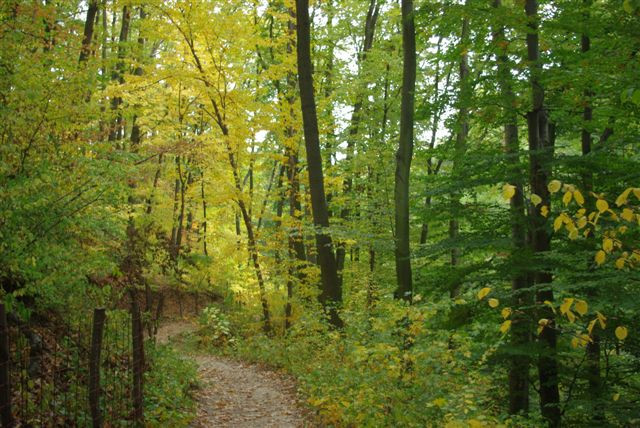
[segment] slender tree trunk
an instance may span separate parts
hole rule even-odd
[[[316,230],[316,243],[322,279],[322,286],[320,296],[320,300],[324,307],[329,313],[331,325],[338,328],[343,325],[338,313],[338,307],[342,299],[342,288],[338,277],[336,260],[333,251],[333,243],[331,237],[326,230],[329,226],[327,205],[324,184],[317,117],[313,86],[310,44],[310,24],[308,6],[308,0],[296,0],[297,44],[298,79],[300,90],[304,133],[313,219]]]
[[[505,35],[505,26],[501,24],[494,29],[493,40],[497,50],[497,74],[503,106],[504,136],[504,149],[506,156],[508,181],[516,187],[516,192],[510,201],[511,238],[513,247],[512,256],[517,256],[526,252],[526,222],[523,192],[523,173],[520,169],[520,161],[518,127],[518,119],[515,107],[516,98],[513,88],[512,71],[507,52],[508,44]],[[531,327],[529,321],[531,314],[526,313],[531,304],[528,287],[528,277],[523,262],[516,258],[515,272],[512,278],[513,301],[512,305],[514,309],[512,317],[511,338],[512,355],[509,370],[509,414],[528,413],[529,409],[529,372],[530,362],[527,348],[531,341]],[[501,16],[502,0],[494,0],[493,6],[497,11],[497,15]]]
[[[122,13],[122,19],[118,50],[118,62],[112,76],[112,80],[120,83],[124,83],[124,60],[126,52],[125,44],[127,43],[128,39],[130,23],[130,6],[124,5]],[[119,108],[122,103],[122,98],[117,96],[112,98],[111,103],[111,109],[115,114],[115,118],[113,119],[108,139],[111,142],[119,140],[122,138],[122,121],[123,123],[122,115]]]
[[[435,73],[434,92],[434,102],[435,110],[432,119],[431,135],[428,149],[433,150],[435,146],[440,118],[444,109],[445,104],[441,102],[440,91],[440,60],[436,65]],[[429,195],[425,197],[425,212],[419,241],[420,245],[426,244],[429,232],[429,223],[427,217],[428,212],[431,206],[432,201],[432,197]],[[438,174],[442,162],[438,162],[437,165],[433,165],[434,159],[431,155],[427,161],[427,172],[428,176],[433,176]],[[437,43],[437,54],[439,57],[441,50],[441,46],[443,37],[440,36]],[[444,88],[445,92],[449,85],[450,71],[446,77]],[[428,188],[424,190],[427,192]]]
[[[155,173],[151,192],[147,200],[146,214],[151,214],[152,212],[154,200],[155,192],[158,186],[159,180],[161,174],[163,159],[163,153],[158,154],[158,164]]]
[[[204,172],[202,172],[201,179],[201,195],[202,203],[203,219],[203,223],[202,227],[203,231],[202,239],[203,245],[203,254],[208,257],[207,240],[207,201],[205,195],[205,185]]]
[[[397,282],[395,297],[411,302],[413,293],[410,246],[409,193],[410,170],[413,152],[414,108],[416,72],[416,55],[414,17],[413,0],[401,0],[403,60],[403,74],[401,100],[400,133],[398,149],[396,155],[395,190],[395,226],[396,230],[395,251],[395,258]]]
[[[605,418],[602,404],[603,398],[603,383],[600,366],[601,342],[600,335],[596,326],[591,333],[591,340],[586,347],[586,360],[589,397],[593,406],[593,414],[592,419],[594,426],[599,426],[603,425]],[[584,91],[585,106],[583,112],[583,128],[581,131],[581,141],[582,155],[587,156],[591,153],[593,141],[591,126],[593,117],[593,109],[591,99],[593,96],[593,92],[588,89]],[[589,166],[585,165],[583,168],[582,180],[585,194],[593,191],[593,175]],[[588,34],[585,33],[581,35],[581,51],[583,55],[587,55],[591,48],[591,40]],[[590,14],[591,0],[584,0],[585,13],[584,16],[584,28],[588,28]],[[594,297],[598,290],[589,290],[589,294]]]
[[[343,193],[347,198],[345,204],[348,204],[341,211],[340,216],[342,220],[346,222],[350,218],[349,200],[353,185],[353,172],[351,168],[356,142],[359,132],[359,127],[361,119],[361,112],[364,102],[365,92],[363,82],[358,82],[358,90],[351,117],[347,143],[347,152],[345,162],[347,166],[346,177],[343,189]],[[373,45],[374,34],[380,6],[377,0],[370,0],[370,2],[364,28],[364,43],[362,53],[359,55],[358,74],[362,75],[363,68],[365,63],[366,57]],[[336,251],[336,261],[340,280],[342,283],[342,272],[344,268],[345,258],[345,244],[342,242],[338,244]]]
[[[547,229],[546,218],[539,212],[542,206],[550,207],[550,196],[547,187],[549,179],[551,162],[553,158],[553,137],[551,133],[544,99],[545,95],[541,80],[542,67],[539,49],[539,20],[537,0],[525,0],[525,10],[528,21],[528,31],[526,37],[532,98],[532,109],[528,114],[528,133],[530,157],[530,181],[531,191],[541,197],[542,203],[532,210],[532,246],[535,255],[540,256],[551,250],[551,240]],[[557,350],[557,335],[554,320],[554,314],[544,305],[539,317],[550,320],[548,327],[544,328],[539,336],[541,348],[538,359],[539,389],[541,412],[551,427],[559,427],[561,418],[558,379]],[[543,266],[539,266],[540,260],[536,260],[537,266],[533,275],[534,283],[538,288],[536,298],[539,303],[554,300],[552,285],[552,274]]]
[[[175,157],[176,169],[176,177],[174,187],[174,201],[172,214],[173,224],[172,222],[171,245],[171,254],[174,260],[177,256],[177,237],[179,218],[179,210],[178,212],[179,205],[180,185],[181,181],[179,176],[180,170],[179,166],[181,161],[180,155]]]
[[[142,134],[137,118],[138,120],[137,114],[134,114],[132,120],[132,126],[130,139],[131,143],[131,150],[135,152],[138,148],[141,142],[142,138]],[[137,40],[138,48],[138,61],[142,63],[144,59],[144,50],[145,40],[140,33]],[[134,71],[134,75],[139,76],[143,76],[143,68],[139,64]],[[139,16],[141,22],[146,18],[146,14],[142,5],[139,10]]]
[[[461,47],[462,51],[459,66],[459,78],[460,92],[458,102],[459,105],[457,123],[458,128],[456,136],[453,165],[453,175],[455,179],[459,179],[462,175],[462,161],[466,150],[469,127],[469,103],[471,95],[471,88],[469,78],[468,49],[469,39],[469,19],[466,14],[462,21],[461,36]],[[449,224],[449,237],[453,246],[450,253],[450,264],[454,267],[459,265],[461,253],[460,247],[456,241],[459,239],[459,231],[460,227],[458,218],[462,211],[460,201],[460,193],[456,191],[452,196],[451,206],[452,208],[452,217]],[[450,296],[453,298],[459,295],[461,284],[459,280],[455,280],[450,289]],[[465,8],[469,2],[465,1]]]

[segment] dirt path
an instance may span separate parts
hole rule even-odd
[[[208,354],[189,355],[198,363],[198,374],[202,387],[198,392],[198,412],[193,427],[274,428],[293,428],[309,426],[297,401],[296,389],[293,381],[266,369],[227,358]],[[166,323],[158,332],[158,341],[166,343],[173,337],[194,329],[193,324],[185,321]]]

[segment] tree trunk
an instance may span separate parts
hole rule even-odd
[[[397,282],[395,297],[411,302],[413,293],[410,249],[409,194],[409,188],[410,170],[413,152],[414,105],[415,95],[416,65],[416,54],[413,0],[401,0],[402,26],[403,64],[403,75],[401,97],[401,108],[399,146],[396,155],[395,187],[394,191],[395,201],[395,226],[396,230],[395,249],[395,258]]]
[[[97,0],[90,0],[88,5],[88,9],[84,27],[83,37],[79,59],[79,63],[85,62],[88,58],[91,52],[91,44],[93,36],[94,31],[94,27],[96,19],[96,15],[98,10],[98,5]]]
[[[469,40],[469,19],[466,14],[462,20],[461,37],[460,43],[462,51],[459,66],[459,80],[460,92],[458,102],[458,111],[456,140],[454,150],[453,167],[453,177],[458,180],[462,175],[462,160],[466,150],[469,127],[469,103],[471,95],[471,88],[469,80],[468,48]],[[458,266],[461,252],[457,242],[459,235],[459,222],[458,218],[462,211],[460,201],[460,192],[454,191],[451,203],[452,212],[449,227],[449,237],[452,243],[452,247],[450,255],[450,263],[452,267]],[[453,298],[458,296],[460,292],[461,282],[456,278],[450,289],[450,296]],[[469,4],[465,1],[465,7]]]
[[[125,45],[128,39],[130,23],[130,7],[125,5],[122,12],[122,21],[119,39],[118,54],[118,62],[112,76],[112,80],[120,83],[124,83],[124,59],[126,50]],[[122,103],[122,98],[117,96],[112,98],[111,103],[111,110],[115,113],[115,117],[112,122],[108,138],[109,142],[117,141],[122,138],[122,115],[119,108]]]
[[[338,328],[343,325],[338,313],[338,307],[342,299],[342,289],[338,276],[332,240],[326,229],[329,225],[328,216],[328,209],[325,195],[317,116],[313,88],[312,69],[310,47],[310,24],[308,6],[308,0],[296,0],[297,34],[297,41],[298,77],[300,92],[309,181],[313,219],[316,230],[316,243],[322,279],[322,286],[319,298],[324,308],[329,312],[330,322],[333,326]]]
[[[539,20],[537,0],[525,0],[525,10],[528,21],[528,30],[526,38],[532,98],[532,109],[528,114],[528,132],[530,159],[530,181],[531,191],[541,197],[542,203],[532,210],[532,245],[534,253],[539,256],[551,250],[551,240],[547,229],[546,218],[539,212],[542,206],[550,207],[550,196],[547,188],[553,156],[553,138],[549,124],[544,98],[545,95],[541,80],[542,66],[540,62],[539,41]],[[551,427],[559,427],[561,418],[559,398],[557,354],[557,337],[553,312],[544,305],[539,318],[546,318],[551,322],[543,329],[539,337],[541,348],[538,359],[539,389],[541,412]],[[536,260],[536,264],[533,281],[538,290],[536,297],[539,305],[545,301],[553,301],[552,274],[543,266],[539,266],[540,260]]]
[[[356,141],[359,131],[359,126],[361,119],[361,112],[364,102],[364,88],[362,82],[358,82],[359,86],[357,90],[356,99],[351,117],[347,143],[347,152],[345,162],[347,169],[343,192],[346,197],[345,204],[350,204],[349,199],[353,185],[353,174],[351,167]],[[364,43],[362,53],[359,55],[358,74],[361,75],[367,54],[373,45],[374,34],[380,6],[377,0],[370,0],[370,3],[364,27]],[[337,247],[336,252],[336,260],[340,280],[342,283],[342,272],[344,267],[345,257],[345,247],[344,243],[340,243]],[[341,210],[340,216],[343,221],[348,221],[350,214],[350,210],[348,205]]]
[[[516,192],[510,201],[511,238],[513,247],[512,255],[519,255],[526,251],[525,208],[523,193],[523,173],[520,169],[519,139],[518,132],[518,119],[515,107],[516,98],[513,88],[512,72],[507,52],[508,43],[505,37],[505,26],[501,24],[494,29],[493,41],[498,51],[497,60],[497,75],[503,107],[504,135],[504,149],[506,156],[508,181],[516,187]],[[529,407],[529,372],[530,362],[527,348],[531,341],[531,327],[529,323],[530,314],[525,311],[531,305],[528,287],[528,278],[522,262],[516,258],[515,272],[512,277],[513,307],[511,334],[511,343],[512,353],[509,371],[509,414],[528,413]],[[493,6],[501,17],[502,0],[494,0]]]

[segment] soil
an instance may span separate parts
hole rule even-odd
[[[202,387],[196,392],[198,404],[197,418],[191,426],[198,427],[271,428],[295,428],[316,425],[311,423],[299,401],[295,382],[291,378],[258,365],[250,364],[225,357],[201,353],[189,355],[198,363],[198,376]],[[159,329],[157,339],[160,343],[167,343],[173,338],[195,329],[194,323],[180,320],[166,323]]]

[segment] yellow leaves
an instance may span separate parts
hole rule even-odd
[[[573,194],[570,190],[566,192],[565,193],[562,200],[563,204],[566,206],[571,202],[573,195]]]
[[[552,180],[548,185],[548,189],[551,194],[556,193],[561,189],[562,185],[562,183],[558,180]]]
[[[507,307],[506,307],[502,309],[501,314],[504,320],[510,317],[512,313],[512,312],[511,308]]]
[[[610,253],[613,249],[614,243],[612,239],[607,237],[606,236],[603,240],[602,248],[606,253]]]
[[[615,203],[618,207],[627,203],[628,197],[630,193],[635,189],[632,188],[628,188],[624,191],[618,196],[615,202]]]
[[[601,265],[605,262],[606,258],[606,254],[605,251],[601,250],[599,250],[596,254],[594,258],[595,262],[598,264],[596,265]]]
[[[623,269],[625,265],[625,261],[624,257],[621,257],[617,259],[615,263],[615,267],[618,269]]]
[[[516,191],[516,187],[510,184],[505,184],[503,187],[502,192],[503,198],[506,200],[510,200],[515,195]]]
[[[577,313],[583,316],[588,312],[588,304],[586,301],[582,300],[577,300],[574,307]]]
[[[490,298],[488,301],[489,306],[492,308],[497,308],[495,307],[499,306],[499,300],[494,298]]]
[[[563,222],[563,214],[559,215],[554,221],[553,225],[554,231],[558,232],[557,231],[562,228]]]
[[[511,320],[507,320],[503,322],[500,327],[500,332],[504,334],[506,334],[509,330],[511,327],[512,322]]]
[[[620,396],[620,393],[614,393],[612,397],[612,399],[614,402],[619,400]]]
[[[478,300],[481,300],[489,294],[492,288],[486,287],[478,291],[477,296]]]
[[[577,222],[577,227],[580,229],[584,228],[587,224],[587,218],[584,216],[583,216],[579,218]]]
[[[431,402],[432,405],[440,408],[446,405],[446,399],[441,397],[433,400]]]
[[[537,333],[539,336],[544,329],[544,328],[548,326],[551,322],[549,319],[543,318],[538,321],[538,326]]]
[[[534,193],[532,193],[530,199],[533,205],[535,206],[539,205],[542,201],[542,198],[538,195]]]
[[[576,317],[570,309],[575,299],[571,298],[565,298],[562,305],[560,307],[560,312],[568,318],[571,323],[575,322]]]
[[[600,213],[606,212],[609,208],[609,206],[608,202],[603,199],[598,199],[596,202],[596,207]]]
[[[574,299],[572,298],[565,298],[562,305],[559,308],[562,315],[566,314],[570,309],[574,301]]]
[[[601,328],[604,329],[606,328],[606,318],[602,313],[598,312],[596,312],[598,322],[599,322]]]
[[[540,212],[541,215],[546,218],[548,216],[549,212],[549,208],[546,205],[541,207]]]
[[[581,206],[585,203],[584,197],[583,196],[579,190],[574,190],[573,193],[573,197],[577,203]]]
[[[590,337],[588,335],[584,334],[579,334],[572,338],[571,343],[572,347],[576,348],[585,347],[588,343],[592,341]]]
[[[625,220],[629,222],[632,222],[634,219],[634,211],[628,208],[624,208],[621,214],[621,217]]]
[[[628,335],[628,331],[626,327],[622,326],[618,326],[615,330],[615,335],[618,340],[623,341]]]

